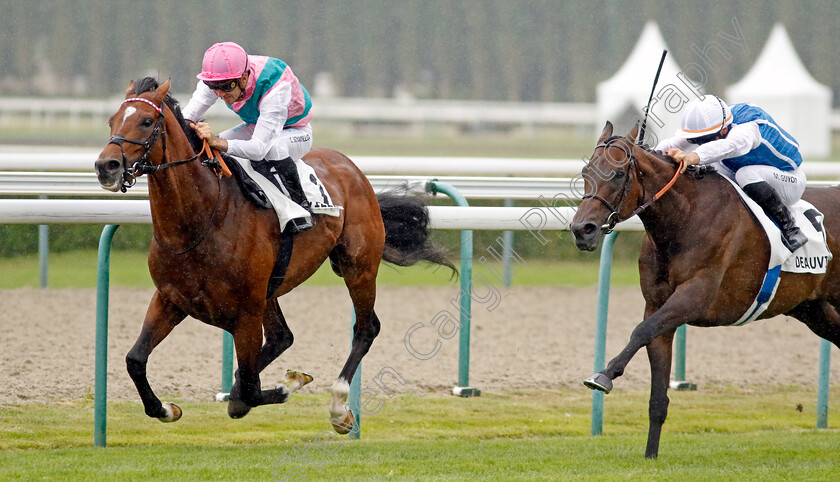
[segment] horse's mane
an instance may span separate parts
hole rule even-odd
[[[194,151],[199,152],[202,148],[203,142],[198,136],[196,132],[190,127],[184,118],[180,108],[179,102],[172,97],[168,92],[164,99],[164,103],[174,114],[192,147]],[[155,91],[159,86],[158,81],[152,77],[146,77],[134,81],[134,90],[137,95],[147,92]]]

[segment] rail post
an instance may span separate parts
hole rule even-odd
[[[94,445],[98,447],[106,447],[107,406],[107,367],[108,333],[109,284],[110,270],[110,248],[113,237],[119,225],[106,225],[103,229],[100,239],[98,254],[97,286],[96,327],[95,358],[95,390],[94,413]]]
[[[453,394],[461,397],[480,396],[480,390],[469,386],[470,329],[471,313],[471,281],[472,277],[473,235],[472,230],[461,230],[461,238],[460,307],[459,354],[458,385],[453,388]],[[449,184],[433,180],[426,183],[426,191],[435,194],[439,192],[448,196],[459,206],[469,207],[469,203],[459,191]]]
[[[594,372],[599,372],[605,368],[606,338],[611,270],[613,251],[613,246],[618,235],[618,231],[613,231],[607,235],[602,243],[600,262],[598,287],[596,321],[596,328],[594,352]],[[603,430],[604,406],[604,393],[595,389],[592,396],[592,410],[591,435],[601,435]]]
[[[819,366],[818,387],[817,414],[816,428],[828,428],[828,422],[829,386],[830,358],[831,343],[825,339],[821,339],[820,348]]]

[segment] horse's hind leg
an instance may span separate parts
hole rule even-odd
[[[828,340],[836,346],[840,348],[840,313],[836,307],[828,302],[823,300],[813,300],[804,302],[799,305],[787,314],[801,321],[813,332],[822,338]]]
[[[346,405],[349,395],[350,383],[362,359],[367,353],[373,341],[380,331],[380,322],[374,311],[374,305],[376,294],[376,287],[375,282],[378,269],[378,260],[369,259],[359,256],[352,260],[348,260],[345,256],[340,256],[340,270],[344,278],[353,302],[356,319],[353,334],[351,351],[338,377],[331,387],[332,401],[330,412],[332,425],[337,432],[341,434],[349,433],[355,422],[353,414]]]
[[[156,292],[149,306],[140,335],[126,357],[127,370],[136,387],[144,405],[145,412],[148,416],[157,418],[164,422],[173,422],[179,420],[182,414],[181,409],[176,405],[167,402],[163,403],[157,398],[148,382],[146,370],[149,355],[160,342],[185,318],[186,314],[172,303],[162,299],[158,291]]]

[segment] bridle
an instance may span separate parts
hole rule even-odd
[[[166,133],[163,127],[165,103],[162,102],[160,106],[155,105],[152,101],[141,97],[132,97],[124,100],[120,105],[132,102],[143,102],[153,107],[158,114],[158,118],[152,132],[146,140],[131,139],[118,134],[111,136],[107,144],[118,144],[122,155],[123,171],[120,190],[124,193],[136,184],[136,178],[145,174],[151,175],[158,171],[194,161],[200,158],[202,154],[207,153],[208,158],[202,160],[202,164],[208,166],[218,175],[225,171],[219,160],[214,157],[206,141],[202,150],[190,158],[156,165],[152,164],[148,157],[160,136],[163,152],[162,158],[166,160]],[[130,167],[123,145],[126,142],[142,146],[146,149],[141,156]]]
[[[160,137],[163,145],[163,152],[162,159],[166,161],[166,132],[163,126],[165,103],[158,106],[149,100],[141,97],[132,97],[124,100],[122,104],[133,102],[144,102],[153,107],[158,114],[158,118],[152,132],[146,140],[131,139],[118,134],[111,136],[108,143],[120,146],[123,164],[123,176],[120,190],[124,192],[136,184],[136,178],[144,174],[153,174],[157,171],[188,163],[198,159],[202,154],[207,153],[207,159],[202,160],[202,164],[209,167],[217,174],[218,188],[217,200],[207,226],[197,240],[186,249],[176,250],[165,245],[154,235],[154,239],[161,248],[172,254],[178,255],[183,254],[197,247],[212,229],[213,223],[221,201],[221,174],[231,175],[221,160],[215,158],[206,140],[203,149],[193,156],[187,159],[155,165],[147,158]],[[124,142],[143,146],[145,151],[132,166],[128,168],[128,161],[123,146]]]
[[[647,201],[637,206],[629,217],[622,219],[619,211],[626,198],[629,193],[632,183],[631,178],[634,174],[639,177],[642,190],[641,200],[645,197],[644,184],[640,181],[644,174],[638,167],[637,161],[633,151],[633,145],[628,149],[625,145],[616,143],[621,137],[615,137],[604,142],[604,143],[596,145],[595,149],[604,148],[604,156],[610,147],[618,147],[623,151],[627,160],[627,173],[623,191],[614,208],[611,203],[601,196],[594,193],[584,194],[581,200],[595,199],[601,202],[610,212],[602,228],[605,233],[610,233],[617,224],[638,214],[645,210],[671,188],[680,174],[683,166],[683,162],[680,163],[672,179],[663,188]]]

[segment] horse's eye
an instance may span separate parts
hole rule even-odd
[[[624,171],[615,171],[614,179],[616,180],[620,180],[624,178],[626,174]]]
[[[154,121],[153,120],[151,117],[147,117],[142,120],[141,125],[144,127],[150,127],[152,126]]]

